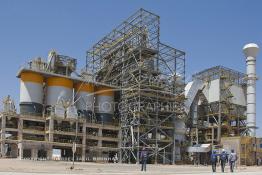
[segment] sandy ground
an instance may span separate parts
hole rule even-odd
[[[148,172],[140,172],[140,165],[128,164],[107,164],[89,163],[85,163],[79,162],[75,164],[75,170],[69,170],[72,163],[68,162],[44,161],[17,160],[15,159],[0,159],[0,175],[29,175],[50,174],[57,175],[68,174],[77,175],[81,174],[92,175],[137,175],[141,174],[158,175],[204,175],[211,174],[211,166],[200,166],[198,167],[186,165],[147,165]],[[222,174],[229,174],[252,175],[262,175],[262,167],[238,167],[235,173],[229,173],[229,168],[227,165],[226,173],[220,173],[220,167],[218,167],[218,171],[217,175]]]

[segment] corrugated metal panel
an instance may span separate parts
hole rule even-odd
[[[242,105],[242,106],[246,106],[246,96],[243,89],[244,88],[234,85],[230,87],[230,90],[233,96],[232,101],[233,104]]]
[[[210,82],[210,85],[208,95],[209,93],[208,99],[209,103],[219,101],[220,92],[219,89],[219,82],[220,80],[218,79],[216,80],[214,80]]]
[[[187,148],[187,152],[191,152],[192,153],[197,152],[201,153],[202,152],[207,152],[211,151],[211,145],[209,144],[200,144],[202,145],[198,145],[190,147]]]

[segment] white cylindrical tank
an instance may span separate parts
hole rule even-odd
[[[23,114],[42,115],[43,107],[43,76],[37,73],[31,72],[23,72],[21,73],[20,92],[20,113]]]
[[[49,77],[46,82],[47,86],[46,102],[46,106],[49,107],[54,106],[58,104],[65,103],[71,104],[72,103],[73,91],[73,81],[69,79],[61,77]]]
[[[251,43],[244,46],[243,51],[246,57],[246,64],[247,84],[247,126],[249,129],[249,135],[255,137],[256,135],[256,82],[257,78],[256,73],[256,57],[258,53],[259,49],[258,45],[253,43]]]
[[[108,123],[112,122],[114,111],[114,92],[112,88],[103,86],[100,86],[95,89],[95,111],[97,120],[104,123]]]
[[[90,120],[94,111],[94,85],[90,83],[84,83],[80,82],[82,83],[77,83],[74,85],[75,97],[75,101],[76,101],[75,105],[77,109],[79,115],[84,117],[89,120]]]

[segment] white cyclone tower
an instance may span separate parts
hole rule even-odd
[[[259,48],[257,44],[253,43],[248,43],[250,44],[246,44],[243,48],[243,51],[246,57],[246,64],[247,84],[247,126],[249,129],[249,135],[253,137],[257,136],[256,135],[256,82],[257,78],[256,73],[256,58],[259,51]]]

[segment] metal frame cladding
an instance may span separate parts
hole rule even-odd
[[[244,136],[248,134],[248,129],[246,126],[246,106],[238,104],[234,104],[232,99],[234,96],[230,89],[233,86],[237,86],[243,88],[244,92],[246,91],[246,87],[247,83],[246,78],[246,74],[221,66],[217,66],[207,69],[193,75],[193,80],[200,80],[204,82],[209,86],[212,80],[219,80],[218,89],[219,97],[219,101],[210,102],[205,98],[202,92],[199,93],[198,98],[203,100],[203,104],[198,107],[197,114],[198,118],[196,124],[193,124],[191,119],[187,124],[191,129],[190,131],[191,141],[193,144],[206,143],[211,143],[215,145],[221,146],[221,137],[229,137],[233,135],[238,136]],[[234,125],[230,124],[233,122],[237,123]],[[206,121],[209,124],[205,124]]]
[[[139,163],[139,151],[142,146],[146,146],[149,151],[149,158],[152,163],[175,163],[176,151],[175,124],[176,119],[184,120],[184,107],[185,67],[185,52],[173,48],[160,42],[160,17],[144,9],[140,9],[108,34],[97,43],[87,52],[86,63],[85,69],[93,74],[93,80],[99,82],[119,87],[115,100],[119,103],[119,107],[115,113],[115,118],[119,118],[121,129],[121,143],[119,147],[120,162],[135,162]]]
[[[210,81],[216,79],[217,79],[221,76],[226,76],[231,79],[230,80],[239,85],[242,84],[246,84],[246,79],[245,81],[246,74],[236,71],[232,69],[221,66],[217,66],[210,68],[197,73],[192,76],[194,80],[195,79],[199,79],[205,81]]]

